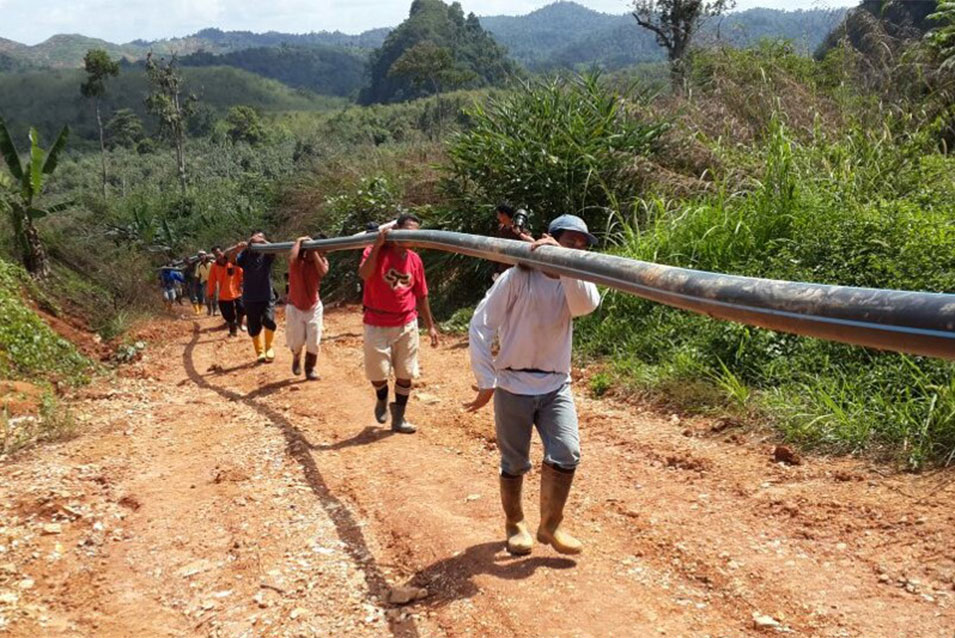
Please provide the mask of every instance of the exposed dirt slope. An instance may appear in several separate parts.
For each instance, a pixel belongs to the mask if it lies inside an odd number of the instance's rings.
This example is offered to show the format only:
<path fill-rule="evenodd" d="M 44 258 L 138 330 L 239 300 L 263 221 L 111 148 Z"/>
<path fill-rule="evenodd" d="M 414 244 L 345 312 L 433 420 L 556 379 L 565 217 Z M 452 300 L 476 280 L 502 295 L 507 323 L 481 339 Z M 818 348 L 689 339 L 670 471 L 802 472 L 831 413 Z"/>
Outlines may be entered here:
<path fill-rule="evenodd" d="M 74 405 L 83 425 L 80 438 L 28 452 L 0 467 L 0 632 L 13 637 L 60 636 L 377 636 L 738 637 L 790 632 L 803 637 L 950 638 L 954 628 L 955 486 L 946 473 L 914 478 L 853 461 L 808 458 L 795 467 L 772 462 L 772 446 L 713 421 L 682 421 L 579 395 L 584 455 L 567 520 L 586 545 L 585 554 L 572 560 L 538 546 L 530 557 L 513 560 L 503 550 L 491 413 L 464 414 L 459 405 L 473 396 L 465 343 L 458 338 L 423 352 L 423 374 L 409 411 L 420 433 L 393 436 L 373 422 L 373 396 L 362 377 L 359 315 L 353 309 L 328 312 L 319 383 L 291 378 L 287 350 L 271 365 L 253 366 L 248 338 L 228 339 L 216 319 L 159 321 L 148 330 L 152 345 L 141 362 L 122 369 L 118 378 L 83 392 Z M 427 589 L 427 597 L 402 608 L 387 603 L 389 588 L 406 583 Z M 532 474 L 524 507 L 536 525 L 537 478 Z M 754 614 L 769 626 L 757 629 Z"/>

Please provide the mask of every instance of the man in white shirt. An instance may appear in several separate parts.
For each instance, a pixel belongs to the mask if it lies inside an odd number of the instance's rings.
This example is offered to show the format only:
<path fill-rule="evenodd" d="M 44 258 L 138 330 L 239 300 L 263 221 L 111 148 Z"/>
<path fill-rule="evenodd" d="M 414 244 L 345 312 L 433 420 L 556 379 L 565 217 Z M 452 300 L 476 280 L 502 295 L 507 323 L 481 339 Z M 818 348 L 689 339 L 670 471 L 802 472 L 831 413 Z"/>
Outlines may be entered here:
<path fill-rule="evenodd" d="M 523 475 L 531 469 L 529 454 L 532 429 L 536 425 L 544 447 L 544 460 L 541 470 L 541 521 L 537 533 L 538 542 L 552 545 L 558 553 L 575 554 L 583 550 L 581 543 L 561 527 L 563 511 L 580 457 L 577 415 L 570 387 L 572 318 L 592 313 L 599 304 L 600 298 L 595 284 L 520 266 L 503 272 L 476 310 L 469 327 L 469 347 L 472 366 L 478 385 L 478 395 L 466 408 L 474 412 L 494 399 L 496 437 L 501 456 L 500 479 L 501 499 L 506 518 L 507 550 L 513 554 L 526 554 L 531 551 L 532 539 L 524 520 L 521 499 Z M 584 250 L 597 242 L 581 218 L 571 215 L 562 215 L 551 222 L 546 235 L 531 246 L 531 251 L 547 245 Z M 492 357 L 491 344 L 496 334 L 501 347 L 496 358 Z"/>

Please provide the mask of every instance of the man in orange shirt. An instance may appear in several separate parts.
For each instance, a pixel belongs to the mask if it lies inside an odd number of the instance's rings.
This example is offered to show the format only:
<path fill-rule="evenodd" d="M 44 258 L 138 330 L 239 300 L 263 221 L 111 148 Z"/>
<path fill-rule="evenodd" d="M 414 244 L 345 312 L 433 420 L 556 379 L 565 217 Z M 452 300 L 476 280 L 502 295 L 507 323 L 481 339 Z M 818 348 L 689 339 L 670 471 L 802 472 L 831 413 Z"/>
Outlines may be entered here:
<path fill-rule="evenodd" d="M 305 375 L 308 380 L 316 380 L 320 377 L 315 373 L 322 330 L 323 308 L 319 295 L 319 288 L 323 277 L 328 273 L 329 265 L 327 258 L 317 250 L 302 250 L 302 243 L 312 240 L 306 236 L 296 239 L 289 255 L 289 276 L 288 303 L 286 307 L 286 339 L 293 356 L 292 371 L 297 377 L 301 372 L 301 357 L 303 346 L 305 350 Z"/>
<path fill-rule="evenodd" d="M 206 299 L 213 298 L 218 290 L 218 303 L 221 314 L 229 326 L 229 337 L 236 336 L 238 328 L 241 324 L 245 313 L 241 298 L 243 269 L 229 260 L 221 248 L 217 246 L 213 250 L 216 259 L 210 268 L 206 292 Z"/>

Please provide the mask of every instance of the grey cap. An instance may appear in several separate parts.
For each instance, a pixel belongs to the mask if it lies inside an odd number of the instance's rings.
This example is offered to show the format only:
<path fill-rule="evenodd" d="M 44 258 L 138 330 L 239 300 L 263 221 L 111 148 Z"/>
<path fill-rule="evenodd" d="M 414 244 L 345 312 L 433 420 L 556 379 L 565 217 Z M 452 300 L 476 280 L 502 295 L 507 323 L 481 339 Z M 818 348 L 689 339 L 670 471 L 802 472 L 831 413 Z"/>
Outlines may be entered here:
<path fill-rule="evenodd" d="M 551 221 L 548 227 L 548 234 L 552 236 L 562 231 L 569 230 L 579 232 L 583 234 L 587 237 L 589 245 L 593 246 L 598 243 L 597 238 L 589 232 L 586 223 L 579 217 L 570 214 L 566 214 L 558 217 Z"/>

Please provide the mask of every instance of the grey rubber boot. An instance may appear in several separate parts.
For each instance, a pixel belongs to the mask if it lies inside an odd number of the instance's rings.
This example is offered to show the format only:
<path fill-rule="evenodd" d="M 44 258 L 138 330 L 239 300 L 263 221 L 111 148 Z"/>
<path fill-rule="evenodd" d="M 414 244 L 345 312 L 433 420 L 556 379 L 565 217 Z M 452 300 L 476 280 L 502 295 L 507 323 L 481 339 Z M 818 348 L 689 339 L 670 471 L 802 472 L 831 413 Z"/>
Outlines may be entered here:
<path fill-rule="evenodd" d="M 558 553 L 567 554 L 578 554 L 582 552 L 583 546 L 578 540 L 560 527 L 563 517 L 563 512 L 573 480 L 574 472 L 561 472 L 546 464 L 541 465 L 541 492 L 540 497 L 541 519 L 537 534 L 537 540 L 542 543 L 551 545 Z"/>
<path fill-rule="evenodd" d="M 515 555 L 525 555 L 531 553 L 533 540 L 525 522 L 522 506 L 522 492 L 523 476 L 512 477 L 500 476 L 500 489 L 501 501 L 505 516 L 505 529 L 507 537 L 506 546 L 508 552 Z"/>
<path fill-rule="evenodd" d="M 391 427 L 392 431 L 400 433 L 408 433 L 408 434 L 416 432 L 417 428 L 413 425 L 404 420 L 404 416 L 406 405 L 400 405 L 394 402 L 388 405 L 391 413 Z"/>

